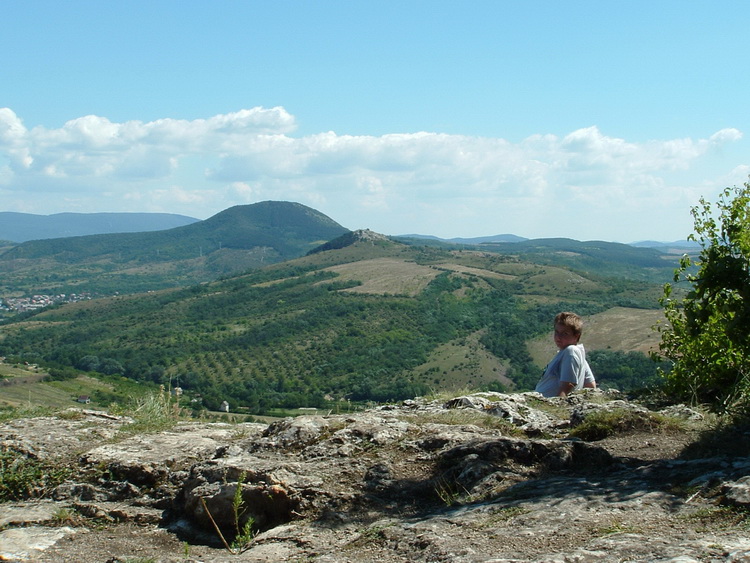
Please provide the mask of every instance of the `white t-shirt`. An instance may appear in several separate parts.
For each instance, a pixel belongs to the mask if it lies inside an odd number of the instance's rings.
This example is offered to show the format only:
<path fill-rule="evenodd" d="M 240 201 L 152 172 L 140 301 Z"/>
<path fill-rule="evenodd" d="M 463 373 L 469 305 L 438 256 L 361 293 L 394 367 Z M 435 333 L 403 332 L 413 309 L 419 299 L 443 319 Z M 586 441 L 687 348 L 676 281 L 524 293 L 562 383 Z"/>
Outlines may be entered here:
<path fill-rule="evenodd" d="M 585 383 L 593 384 L 595 380 L 590 367 L 586 359 L 585 350 L 582 344 L 573 344 L 559 351 L 546 367 L 540 380 L 534 390 L 547 397 L 556 397 L 559 392 L 560 382 L 568 382 L 574 384 L 574 390 L 581 390 Z"/>

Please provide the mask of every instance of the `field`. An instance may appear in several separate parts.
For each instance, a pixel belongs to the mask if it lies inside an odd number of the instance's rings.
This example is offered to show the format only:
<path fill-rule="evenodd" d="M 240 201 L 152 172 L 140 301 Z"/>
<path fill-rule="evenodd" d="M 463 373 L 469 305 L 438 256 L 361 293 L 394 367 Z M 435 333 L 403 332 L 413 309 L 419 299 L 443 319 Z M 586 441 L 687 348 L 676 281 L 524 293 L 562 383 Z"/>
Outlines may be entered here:
<path fill-rule="evenodd" d="M 39 370 L 34 366 L 0 364 L 0 407 L 47 407 L 56 409 L 74 407 L 99 408 L 107 405 L 84 404 L 77 401 L 80 396 L 91 396 L 99 392 L 111 396 L 116 393 L 122 396 L 139 394 L 144 391 L 135 383 L 123 378 L 110 382 L 83 374 L 72 379 L 61 381 L 44 380 L 49 376 L 46 372 Z"/>
<path fill-rule="evenodd" d="M 379 258 L 334 266 L 326 269 L 338 274 L 338 279 L 342 281 L 362 281 L 361 285 L 345 291 L 357 293 L 402 295 L 413 296 L 418 295 L 440 272 L 434 268 L 394 258 Z"/>

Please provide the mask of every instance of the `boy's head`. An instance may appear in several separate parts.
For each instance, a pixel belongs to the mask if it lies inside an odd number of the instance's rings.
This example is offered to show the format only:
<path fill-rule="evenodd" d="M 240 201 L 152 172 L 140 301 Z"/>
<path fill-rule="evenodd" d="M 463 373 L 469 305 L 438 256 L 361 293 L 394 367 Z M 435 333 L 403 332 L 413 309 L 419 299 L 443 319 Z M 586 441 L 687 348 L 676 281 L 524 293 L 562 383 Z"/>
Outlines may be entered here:
<path fill-rule="evenodd" d="M 570 312 L 561 312 L 555 318 L 555 331 L 554 340 L 560 350 L 572 344 L 577 344 L 582 334 L 583 324 L 581 317 L 574 313 Z"/>

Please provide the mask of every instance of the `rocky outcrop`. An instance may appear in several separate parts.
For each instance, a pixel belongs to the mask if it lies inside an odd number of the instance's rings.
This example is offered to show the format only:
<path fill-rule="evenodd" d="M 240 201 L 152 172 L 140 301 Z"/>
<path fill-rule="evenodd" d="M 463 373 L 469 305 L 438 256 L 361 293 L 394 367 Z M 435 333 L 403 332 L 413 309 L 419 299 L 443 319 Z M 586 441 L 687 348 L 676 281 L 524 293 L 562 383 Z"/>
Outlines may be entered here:
<path fill-rule="evenodd" d="M 122 561 L 138 556 L 163 561 L 435 561 L 476 562 L 480 561 L 739 560 L 750 557 L 750 543 L 742 527 L 728 525 L 725 506 L 749 506 L 750 463 L 746 458 L 718 457 L 683 459 L 674 445 L 687 436 L 635 434 L 589 443 L 569 436 L 570 429 L 595 412 L 616 409 L 649 414 L 645 406 L 598 392 L 546 400 L 536 393 L 469 395 L 442 402 L 417 399 L 353 414 L 289 418 L 269 424 L 179 423 L 168 431 L 138 435 L 123 432 L 133 421 L 92 411 L 78 411 L 75 416 L 22 419 L 0 425 L 0 446 L 38 459 L 72 464 L 76 471 L 65 482 L 31 500 L 0 504 L 0 559 L 19 561 Z M 232 556 L 221 541 L 230 544 L 249 521 L 255 538 Z M 672 407 L 665 415 L 687 420 L 701 417 L 694 409 Z"/>

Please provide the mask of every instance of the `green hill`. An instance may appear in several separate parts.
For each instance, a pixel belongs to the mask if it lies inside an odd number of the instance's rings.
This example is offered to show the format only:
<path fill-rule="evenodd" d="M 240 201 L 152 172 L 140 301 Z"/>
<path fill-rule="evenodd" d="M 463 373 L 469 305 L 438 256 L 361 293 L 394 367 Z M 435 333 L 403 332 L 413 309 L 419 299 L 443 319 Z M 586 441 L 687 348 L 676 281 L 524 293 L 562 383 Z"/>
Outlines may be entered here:
<path fill-rule="evenodd" d="M 297 203 L 268 201 L 250 205 L 232 207 L 206 220 L 167 230 L 149 232 L 109 234 L 29 241 L 7 249 L 0 256 L 0 292 L 7 294 L 20 293 L 68 293 L 84 291 L 103 294 L 128 293 L 194 284 L 301 256 L 320 244 L 348 231 L 320 212 Z"/>
<path fill-rule="evenodd" d="M 188 287 L 67 304 L 6 323 L 0 338 L 0 354 L 63 369 L 91 370 L 182 387 L 188 404 L 216 409 L 223 399 L 256 414 L 275 407 L 323 407 L 333 401 L 388 401 L 450 388 L 523 389 L 533 387 L 541 371 L 525 344 L 548 331 L 555 312 L 569 308 L 589 317 L 616 307 L 632 310 L 636 321 L 640 311 L 656 308 L 660 286 L 619 276 L 586 275 L 561 265 L 540 264 L 517 255 L 467 249 L 447 249 L 397 243 L 384 237 L 349 237 L 323 250 L 237 276 Z M 274 248 L 279 255 L 304 246 L 310 231 L 293 233 L 301 218 L 291 221 L 284 215 L 274 222 L 280 233 L 290 229 L 299 242 Z M 638 266 L 630 266 L 631 278 L 638 278 Z M 323 221 L 328 232 L 341 228 Z M 202 227 L 213 235 L 218 231 L 209 224 Z M 249 221 L 246 232 L 255 233 L 254 223 Z M 605 272 L 606 254 L 598 257 Z M 296 210 L 304 216 L 310 212 L 301 206 Z M 643 323 L 644 339 L 651 325 Z M 273 224 L 272 214 L 263 214 Z"/>

